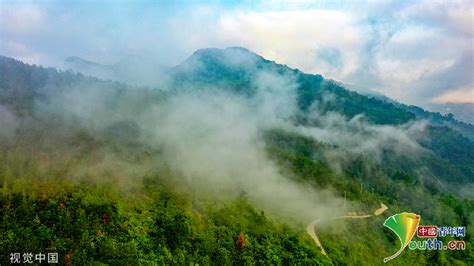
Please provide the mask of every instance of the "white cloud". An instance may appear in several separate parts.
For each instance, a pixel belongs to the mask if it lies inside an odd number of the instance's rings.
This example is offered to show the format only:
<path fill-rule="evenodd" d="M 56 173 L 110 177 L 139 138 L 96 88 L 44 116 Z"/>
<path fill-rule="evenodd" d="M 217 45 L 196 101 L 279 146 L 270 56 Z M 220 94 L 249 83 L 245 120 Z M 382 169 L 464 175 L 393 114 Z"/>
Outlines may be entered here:
<path fill-rule="evenodd" d="M 404 11 L 404 15 L 408 17 L 418 17 L 418 18 L 437 25 L 447 29 L 447 33 L 465 34 L 471 37 L 474 37 L 474 9 L 473 2 L 469 0 L 439 1 L 424 0 L 407 7 Z"/>
<path fill-rule="evenodd" d="M 4 29 L 2 30 L 7 32 L 21 35 L 31 34 L 41 29 L 43 23 L 46 15 L 44 9 L 37 5 L 26 4 L 20 5 L 13 5 L 2 3 L 0 6 L 0 26 Z"/>
<path fill-rule="evenodd" d="M 267 58 L 312 73 L 332 74 L 332 78 L 342 78 L 355 70 L 358 59 L 357 53 L 361 45 L 361 38 L 360 33 L 351 15 L 340 11 L 332 10 L 313 10 L 246 12 L 230 12 L 221 17 L 218 23 L 218 33 L 226 43 L 235 43 L 249 48 Z M 344 65 L 337 73 L 317 57 L 318 50 L 329 47 L 334 48 L 340 51 Z"/>
<path fill-rule="evenodd" d="M 463 88 L 445 93 L 437 97 L 432 100 L 433 103 L 473 103 L 474 105 L 474 87 L 470 87 L 472 88 Z"/>
<path fill-rule="evenodd" d="M 6 54 L 24 62 L 32 64 L 43 64 L 48 63 L 48 56 L 40 53 L 30 48 L 24 44 L 20 42 L 13 41 L 7 40 L 2 40 L 0 43 L 0 54 L 2 55 Z"/>

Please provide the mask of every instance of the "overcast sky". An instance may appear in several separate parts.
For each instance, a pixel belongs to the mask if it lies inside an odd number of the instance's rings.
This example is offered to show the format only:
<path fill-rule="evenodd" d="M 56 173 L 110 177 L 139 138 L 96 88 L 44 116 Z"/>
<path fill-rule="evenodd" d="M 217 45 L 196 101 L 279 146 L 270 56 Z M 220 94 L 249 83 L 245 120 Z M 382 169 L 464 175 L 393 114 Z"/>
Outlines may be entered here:
<path fill-rule="evenodd" d="M 16 58 L 26 62 L 51 66 L 61 66 L 66 57 L 73 55 L 101 63 L 113 63 L 128 55 L 138 55 L 154 59 L 164 65 L 176 65 L 199 48 L 214 47 L 243 46 L 267 58 L 310 73 L 319 73 L 325 76 L 360 88 L 371 89 L 403 102 L 425 106 L 434 103 L 474 103 L 474 21 L 474 1 L 321 1 L 90 1 L 0 1 L 0 54 Z"/>

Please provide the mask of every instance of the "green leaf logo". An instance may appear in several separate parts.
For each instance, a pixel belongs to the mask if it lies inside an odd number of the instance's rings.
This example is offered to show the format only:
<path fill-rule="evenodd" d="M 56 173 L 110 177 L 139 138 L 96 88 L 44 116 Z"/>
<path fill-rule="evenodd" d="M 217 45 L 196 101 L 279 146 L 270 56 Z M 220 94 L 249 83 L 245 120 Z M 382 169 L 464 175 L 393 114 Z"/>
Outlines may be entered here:
<path fill-rule="evenodd" d="M 412 213 L 407 213 L 405 212 L 391 216 L 386 219 L 383 225 L 393 231 L 398 237 L 401 243 L 400 249 L 396 253 L 391 256 L 384 259 L 384 262 L 388 262 L 388 261 L 393 259 L 400 255 L 401 253 L 408 244 L 413 237 L 415 233 L 418 226 L 420 220 L 420 216 L 416 214 Z"/>

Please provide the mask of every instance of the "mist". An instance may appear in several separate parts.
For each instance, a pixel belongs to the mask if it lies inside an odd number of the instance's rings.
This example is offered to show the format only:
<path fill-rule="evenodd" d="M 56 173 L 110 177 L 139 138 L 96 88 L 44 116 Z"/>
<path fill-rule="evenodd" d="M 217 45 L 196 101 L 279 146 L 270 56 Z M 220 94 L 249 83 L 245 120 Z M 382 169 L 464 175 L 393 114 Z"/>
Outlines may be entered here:
<path fill-rule="evenodd" d="M 298 126 L 298 132 L 314 138 L 319 141 L 329 144 L 338 146 L 352 153 L 362 154 L 379 163 L 384 151 L 391 151 L 400 156 L 406 156 L 414 158 L 421 153 L 425 149 L 417 142 L 426 138 L 426 134 L 425 129 L 428 123 L 425 121 L 416 121 L 396 126 L 392 125 L 379 125 L 371 124 L 362 114 L 349 118 L 335 112 L 330 112 L 323 114 L 314 110 L 309 114 L 310 123 L 317 125 L 312 127 L 306 126 Z"/>
<path fill-rule="evenodd" d="M 14 135 L 17 128 L 18 128 L 19 124 L 19 123 L 18 119 L 14 113 L 4 106 L 0 104 L 0 120 L 1 124 L 0 129 L 0 139 L 10 140 Z"/>
<path fill-rule="evenodd" d="M 308 185 L 296 183 L 283 175 L 277 165 L 269 159 L 265 153 L 265 144 L 260 135 L 263 129 L 270 125 L 261 123 L 266 106 L 262 109 L 247 106 L 241 99 L 229 95 L 216 93 L 210 94 L 204 92 L 196 95 L 179 95 L 172 99 L 156 113 L 150 113 L 145 121 L 154 121 L 150 128 L 146 128 L 153 144 L 163 148 L 163 156 L 173 172 L 177 173 L 191 184 L 196 193 L 210 193 L 220 199 L 233 198 L 244 192 L 254 204 L 272 215 L 302 222 L 306 222 L 317 217 L 326 216 L 342 205 L 329 191 L 320 191 L 313 189 Z"/>
<path fill-rule="evenodd" d="M 288 171 L 268 157 L 264 136 L 265 131 L 276 128 L 310 137 L 320 142 L 338 146 L 349 152 L 368 156 L 378 162 L 384 150 L 390 150 L 401 156 L 415 156 L 424 149 L 416 142 L 424 137 L 425 122 L 413 122 L 397 126 L 373 125 L 360 115 L 350 119 L 336 113 L 323 113 L 319 107 L 326 102 L 314 103 L 307 114 L 302 114 L 298 108 L 296 91 L 298 84 L 293 73 L 280 74 L 259 70 L 250 84 L 255 93 L 248 95 L 237 94 L 224 87 L 207 87 L 194 84 L 180 90 L 173 89 L 167 79 L 162 79 L 160 89 L 165 96 L 154 98 L 158 91 L 140 87 L 113 86 L 109 83 L 80 83 L 68 88 L 57 88 L 52 84 L 43 88 L 46 99 L 36 100 L 35 112 L 46 117 L 54 115 L 70 126 L 84 130 L 92 136 L 112 136 L 120 143 L 140 148 L 152 157 L 146 160 L 130 160 L 117 155 L 113 149 L 106 147 L 98 164 L 79 166 L 70 173 L 76 178 L 106 174 L 120 178 L 122 188 L 135 187 L 139 178 L 152 172 L 160 175 L 164 168 L 172 173 L 166 177 L 179 186 L 189 188 L 182 191 L 204 201 L 209 196 L 215 200 L 224 202 L 245 194 L 253 204 L 273 217 L 291 222 L 304 223 L 319 217 L 335 216 L 344 213 L 342 199 L 329 189 L 316 188 L 312 185 L 296 181 L 287 175 Z M 229 64 L 237 64 L 242 67 L 251 69 L 254 62 L 251 57 L 242 59 L 237 49 L 235 53 L 227 53 Z M 339 171 L 345 154 L 331 151 L 325 154 L 333 169 Z M 185 64 L 187 71 L 194 71 L 200 67 L 200 62 L 189 61 Z M 305 115 L 309 123 L 303 125 L 295 123 L 295 117 Z M 327 95 L 323 101 L 331 101 L 334 95 Z"/>
<path fill-rule="evenodd" d="M 193 88 L 169 94 L 159 101 L 149 100 L 154 91 L 144 88 L 115 89 L 103 84 L 80 84 L 67 88 L 56 88 L 52 85 L 44 88 L 46 98 L 36 101 L 35 114 L 46 117 L 59 116 L 61 121 L 72 128 L 79 128 L 96 137 L 104 134 L 127 135 L 120 142 L 142 147 L 153 154 L 151 160 L 135 161 L 122 158 L 111 149 L 105 148 L 101 160 L 92 164 L 80 165 L 70 171 L 70 175 L 77 180 L 96 175 L 100 184 L 100 174 L 119 177 L 123 188 L 136 186 L 137 181 L 143 176 L 152 173 L 159 174 L 165 168 L 172 173 L 166 177 L 179 186 L 190 188 L 182 190 L 198 199 L 210 198 L 223 202 L 234 199 L 243 194 L 256 206 L 272 217 L 299 224 L 321 217 L 342 213 L 342 200 L 331 191 L 314 188 L 308 184 L 295 182 L 284 174 L 284 170 L 267 156 L 263 132 L 274 127 L 292 128 L 291 118 L 297 113 L 295 90 L 297 85 L 293 76 L 283 76 L 263 71 L 257 74 L 253 86 L 257 88 L 255 94 L 250 98 L 228 92 L 221 88 Z"/>

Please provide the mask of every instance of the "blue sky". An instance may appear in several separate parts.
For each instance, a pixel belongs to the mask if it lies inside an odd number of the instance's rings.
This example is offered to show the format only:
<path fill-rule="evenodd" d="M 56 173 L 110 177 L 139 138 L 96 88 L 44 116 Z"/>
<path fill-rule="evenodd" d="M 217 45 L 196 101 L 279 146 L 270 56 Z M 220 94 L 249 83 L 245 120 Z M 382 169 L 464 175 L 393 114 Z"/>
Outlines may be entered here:
<path fill-rule="evenodd" d="M 438 103 L 474 103 L 473 61 L 474 57 L 474 1 L 251 1 L 8 1 L 0 0 L 0 54 L 16 58 L 31 63 L 60 67 L 66 57 L 74 55 L 102 63 L 111 63 L 131 54 L 143 56 L 169 66 L 179 63 L 197 49 L 207 47 L 243 46 L 269 59 L 312 73 L 319 73 L 325 76 L 357 87 L 376 91 L 403 102 L 425 106 Z"/>

